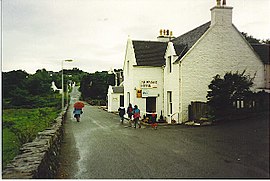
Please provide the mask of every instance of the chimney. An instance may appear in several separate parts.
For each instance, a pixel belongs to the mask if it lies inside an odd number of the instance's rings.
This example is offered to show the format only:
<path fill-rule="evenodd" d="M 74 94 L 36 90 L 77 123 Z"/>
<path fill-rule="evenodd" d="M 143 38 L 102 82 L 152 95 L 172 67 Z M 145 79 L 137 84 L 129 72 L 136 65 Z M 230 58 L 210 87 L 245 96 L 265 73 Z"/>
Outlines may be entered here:
<path fill-rule="evenodd" d="M 160 29 L 160 35 L 157 37 L 158 41 L 163 42 L 168 42 L 174 39 L 175 37 L 173 35 L 172 31 L 171 31 L 167 29 L 168 30 L 162 29 Z"/>
<path fill-rule="evenodd" d="M 232 11 L 233 7 L 226 6 L 226 0 L 223 0 L 222 5 L 221 4 L 221 0 L 217 0 L 217 5 L 212 8 L 211 9 L 211 26 L 215 25 L 226 26 L 231 26 L 232 24 Z"/>

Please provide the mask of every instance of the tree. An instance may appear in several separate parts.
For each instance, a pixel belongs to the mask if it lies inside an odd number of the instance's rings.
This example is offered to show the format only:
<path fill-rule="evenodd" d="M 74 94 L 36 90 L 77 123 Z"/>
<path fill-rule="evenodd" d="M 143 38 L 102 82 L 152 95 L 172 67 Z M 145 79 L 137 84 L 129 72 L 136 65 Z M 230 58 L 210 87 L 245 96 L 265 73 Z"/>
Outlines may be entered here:
<path fill-rule="evenodd" d="M 30 93 L 30 94 L 35 95 L 47 95 L 51 93 L 51 85 L 52 79 L 49 74 L 50 73 L 45 70 L 47 69 L 43 69 L 41 70 L 37 70 L 35 74 L 30 76 L 28 80 L 28 89 Z"/>
<path fill-rule="evenodd" d="M 81 81 L 80 86 L 80 90 L 82 94 L 82 98 L 85 100 L 89 99 L 106 100 L 107 92 L 109 85 L 113 85 L 115 84 L 114 81 L 115 81 L 114 76 L 113 74 L 109 74 L 105 71 L 101 72 L 97 72 L 84 76 Z"/>
<path fill-rule="evenodd" d="M 208 103 L 212 111 L 212 113 L 216 118 L 220 118 L 225 115 L 231 113 L 233 106 L 233 102 L 237 100 L 238 99 L 243 99 L 249 97 L 252 93 L 252 91 L 250 90 L 251 86 L 252 88 L 254 76 L 252 79 L 249 75 L 245 75 L 244 76 L 245 72 L 244 70 L 241 74 L 237 72 L 235 73 L 229 72 L 225 74 L 223 79 L 218 73 L 211 82 L 209 86 L 208 86 L 210 90 L 207 95 Z"/>
<path fill-rule="evenodd" d="M 266 44 L 270 44 L 270 39 L 265 39 L 267 40 L 262 40 L 262 43 Z"/>
<path fill-rule="evenodd" d="M 11 92 L 11 91 L 16 89 L 17 88 L 22 89 L 26 89 L 27 85 L 27 79 L 29 75 L 29 74 L 24 71 L 20 70 L 15 70 L 8 72 L 4 72 L 2 73 L 3 79 L 3 98 L 10 98 L 14 95 Z"/>
<path fill-rule="evenodd" d="M 249 43 L 258 44 L 260 44 L 260 42 L 262 40 L 254 38 L 252 35 L 248 35 L 247 33 L 243 32 L 241 32 L 241 33 Z"/>
<path fill-rule="evenodd" d="M 262 39 L 263 40 L 255 38 L 251 35 L 246 34 L 248 33 L 242 32 L 241 33 L 247 41 L 251 44 L 270 44 L 270 39 L 264 39 L 266 40 Z"/>

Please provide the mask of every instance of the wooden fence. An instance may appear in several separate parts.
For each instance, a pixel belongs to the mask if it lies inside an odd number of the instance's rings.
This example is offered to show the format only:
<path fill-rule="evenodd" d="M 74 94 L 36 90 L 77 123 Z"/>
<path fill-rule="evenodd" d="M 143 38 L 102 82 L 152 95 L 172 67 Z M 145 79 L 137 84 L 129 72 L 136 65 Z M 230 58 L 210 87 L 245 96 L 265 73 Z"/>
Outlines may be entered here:
<path fill-rule="evenodd" d="M 207 103 L 203 102 L 195 101 L 197 102 L 191 102 L 191 105 L 189 105 L 189 120 L 198 120 L 203 117 L 207 117 L 209 112 L 209 105 L 208 107 Z"/>
<path fill-rule="evenodd" d="M 265 112 L 269 111 L 269 94 L 261 93 L 262 94 L 257 94 L 254 96 L 250 98 L 246 99 L 238 99 L 232 102 L 232 105 L 228 110 L 221 112 L 222 117 L 227 118 L 227 117 L 234 118 L 238 118 L 242 116 L 248 116 L 249 114 Z M 193 101 L 189 106 L 188 110 L 189 116 L 189 120 L 200 120 L 200 118 L 203 118 L 208 117 L 211 110 L 210 109 L 206 102 Z"/>

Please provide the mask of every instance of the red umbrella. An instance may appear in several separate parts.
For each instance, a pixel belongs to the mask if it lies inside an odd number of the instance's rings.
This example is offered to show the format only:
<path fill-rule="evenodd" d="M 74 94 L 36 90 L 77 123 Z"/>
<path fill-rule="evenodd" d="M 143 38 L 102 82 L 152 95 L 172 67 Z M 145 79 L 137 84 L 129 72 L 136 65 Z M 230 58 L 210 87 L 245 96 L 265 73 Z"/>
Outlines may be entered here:
<path fill-rule="evenodd" d="M 82 109 L 84 107 L 84 103 L 82 102 L 77 102 L 74 104 L 74 108 L 78 109 Z"/>

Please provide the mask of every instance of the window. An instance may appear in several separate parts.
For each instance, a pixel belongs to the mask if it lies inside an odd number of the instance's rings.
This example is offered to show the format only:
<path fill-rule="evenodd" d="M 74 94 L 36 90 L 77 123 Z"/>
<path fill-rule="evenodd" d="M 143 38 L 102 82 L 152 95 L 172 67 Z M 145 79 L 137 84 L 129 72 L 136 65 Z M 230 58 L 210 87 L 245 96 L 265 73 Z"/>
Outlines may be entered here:
<path fill-rule="evenodd" d="M 172 71 L 172 56 L 169 56 L 168 59 L 168 72 L 171 73 Z"/>
<path fill-rule="evenodd" d="M 120 107 L 124 107 L 124 96 L 122 95 L 120 95 Z"/>
<path fill-rule="evenodd" d="M 130 92 L 127 92 L 127 104 L 131 103 L 130 102 Z"/>
<path fill-rule="evenodd" d="M 167 94 L 167 101 L 168 105 L 167 106 L 167 110 L 168 114 L 172 114 L 172 91 L 168 91 Z"/>

